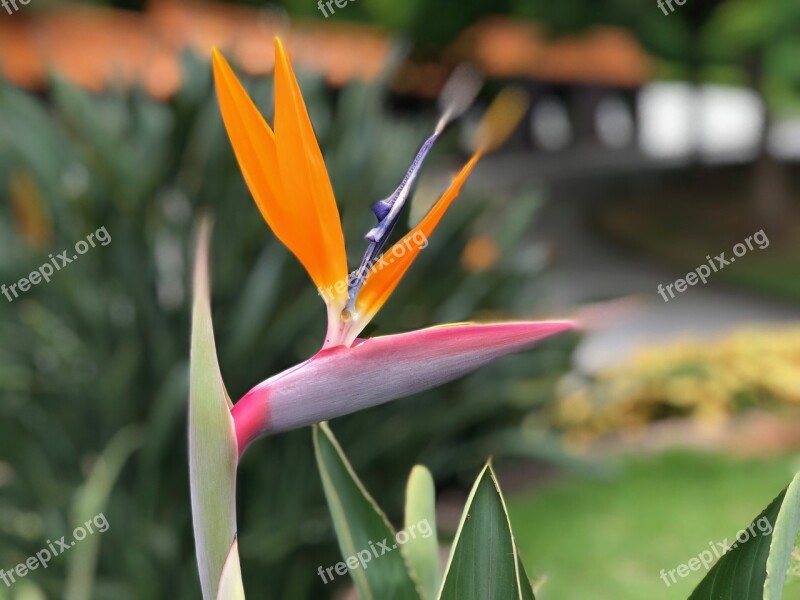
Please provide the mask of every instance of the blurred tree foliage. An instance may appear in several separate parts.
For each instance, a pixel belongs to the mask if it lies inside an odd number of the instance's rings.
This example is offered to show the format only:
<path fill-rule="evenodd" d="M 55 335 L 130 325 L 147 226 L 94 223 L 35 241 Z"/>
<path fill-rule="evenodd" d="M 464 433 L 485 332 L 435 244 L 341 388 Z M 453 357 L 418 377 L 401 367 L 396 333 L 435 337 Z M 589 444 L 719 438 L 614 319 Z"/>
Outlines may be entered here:
<path fill-rule="evenodd" d="M 60 597 L 70 576 L 70 589 L 99 599 L 196 598 L 199 592 L 191 532 L 185 436 L 191 236 L 199 212 L 209 210 L 216 218 L 212 250 L 213 308 L 221 366 L 231 395 L 236 399 L 261 380 L 308 357 L 319 348 L 325 325 L 324 307 L 300 266 L 268 231 L 244 185 L 218 114 L 208 64 L 186 55 L 184 88 L 169 104 L 156 103 L 138 91 L 90 95 L 55 77 L 43 99 L 0 82 L 0 283 L 12 283 L 103 226 L 113 241 L 90 251 L 11 303 L 0 296 L 0 568 L 12 568 L 52 540 L 68 534 L 89 508 L 104 511 L 111 528 L 101 535 L 96 579 L 92 547 L 81 545 L 28 576 L 20 590 Z M 537 429 L 519 427 L 520 417 L 544 405 L 567 362 L 573 340 L 561 339 L 529 353 L 510 357 L 462 382 L 332 422 L 355 467 L 391 514 L 398 515 L 403 477 L 414 462 L 425 462 L 442 485 L 470 479 L 487 455 L 560 457 L 556 445 Z M 392 332 L 473 317 L 526 314 L 534 303 L 542 253 L 526 236 L 537 206 L 533 198 L 476 198 L 464 193 L 374 324 L 378 332 Z M 316 576 L 316 567 L 340 560 L 312 456 L 310 431 L 302 430 L 262 441 L 245 455 L 240 475 L 240 547 L 250 593 L 292 599 L 327 597 L 331 593 Z M 368 206 L 394 189 L 435 118 L 393 118 L 385 111 L 386 76 L 371 84 L 354 83 L 334 93 L 313 76 L 300 79 L 339 199 L 353 264 L 363 250 L 362 236 L 373 222 Z M 271 111 L 271 79 L 249 81 L 249 90 L 268 116 Z M 431 203 L 444 183 L 423 182 L 416 200 Z M 474 251 L 476 238 L 495 252 Z"/>
<path fill-rule="evenodd" d="M 798 36 L 800 29 L 800 5 L 789 0 L 770 0 L 758 3 L 744 0 L 732 0 L 718 9 L 708 29 L 707 51 L 716 61 L 740 65 L 745 80 L 752 90 L 762 101 L 762 124 L 758 155 L 754 165 L 751 185 L 752 209 L 755 217 L 777 235 L 786 233 L 785 225 L 792 201 L 787 170 L 771 154 L 769 148 L 771 127 L 782 112 L 797 112 L 800 105 L 800 70 L 797 59 L 800 43 Z"/>

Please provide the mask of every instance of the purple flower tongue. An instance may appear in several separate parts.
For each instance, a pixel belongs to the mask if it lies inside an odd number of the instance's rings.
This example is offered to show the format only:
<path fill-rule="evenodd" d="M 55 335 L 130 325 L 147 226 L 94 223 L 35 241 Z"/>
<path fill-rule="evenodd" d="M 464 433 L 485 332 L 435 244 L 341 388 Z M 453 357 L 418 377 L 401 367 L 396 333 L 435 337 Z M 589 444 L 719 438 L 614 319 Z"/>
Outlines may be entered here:
<path fill-rule="evenodd" d="M 370 242 L 357 271 L 350 276 L 349 285 L 349 297 L 351 306 L 354 301 L 358 292 L 367 276 L 369 270 L 382 251 L 400 217 L 403 208 L 409 197 L 425 159 L 441 134 L 441 129 L 437 129 L 435 133 L 427 139 L 418 152 L 402 182 L 391 196 L 372 205 L 372 210 L 378 220 L 378 224 L 367 233 L 365 239 Z"/>
<path fill-rule="evenodd" d="M 401 184 L 389 198 L 377 202 L 370 207 L 380 223 L 367 233 L 366 239 L 375 243 L 385 242 L 396 223 L 427 155 L 440 136 L 440 132 L 437 131 L 425 142 L 417 154 Z"/>
<path fill-rule="evenodd" d="M 347 308 L 352 309 L 357 295 L 367 276 L 369 270 L 378 258 L 399 219 L 401 213 L 415 183 L 425 159 L 437 140 L 450 122 L 460 117 L 471 105 L 483 82 L 482 76 L 470 65 L 460 65 L 453 73 L 443 88 L 439 100 L 441 115 L 433 135 L 428 138 L 418 152 L 402 182 L 391 196 L 375 203 L 371 208 L 379 223 L 369 231 L 365 237 L 369 244 L 358 269 L 349 276 L 348 287 L 349 300 Z"/>

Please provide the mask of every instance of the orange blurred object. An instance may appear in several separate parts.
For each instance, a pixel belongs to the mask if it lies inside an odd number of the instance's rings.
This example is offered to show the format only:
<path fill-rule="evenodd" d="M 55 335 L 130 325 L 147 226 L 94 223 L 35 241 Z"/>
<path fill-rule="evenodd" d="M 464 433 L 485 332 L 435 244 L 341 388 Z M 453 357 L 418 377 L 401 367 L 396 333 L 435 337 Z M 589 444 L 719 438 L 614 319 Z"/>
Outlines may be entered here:
<path fill-rule="evenodd" d="M 0 75 L 27 89 L 45 89 L 50 69 L 95 92 L 119 85 L 128 87 L 138 83 L 153 97 L 167 100 L 179 90 L 182 81 L 180 55 L 188 49 L 208 59 L 213 47 L 221 48 L 249 75 L 271 74 L 274 64 L 273 38 L 279 33 L 299 70 L 318 72 L 334 88 L 353 80 L 374 80 L 388 58 L 393 43 L 389 34 L 370 25 L 322 21 L 293 21 L 287 30 L 287 18 L 274 11 L 221 3 L 180 0 L 153 0 L 145 13 L 74 5 L 45 10 L 24 12 L 0 21 Z M 492 16 L 469 28 L 445 54 L 446 64 L 453 65 L 466 60 L 474 62 L 490 77 L 510 77 L 552 82 L 597 83 L 626 87 L 639 87 L 651 77 L 653 62 L 633 36 L 621 29 L 599 26 L 582 35 L 548 39 L 544 28 L 536 23 Z M 394 91 L 424 98 L 436 98 L 448 76 L 449 68 L 437 62 L 405 62 L 394 84 Z"/>
<path fill-rule="evenodd" d="M 4 76 L 14 83 L 29 88 L 44 88 L 48 71 L 54 71 L 71 81 L 93 91 L 100 91 L 114 85 L 129 86 L 138 80 L 153 97 L 164 98 L 174 94 L 181 85 L 181 71 L 174 54 L 154 36 L 150 34 L 144 17 L 136 13 L 98 8 L 71 6 L 52 10 L 30 17 L 24 14 L 5 24 L 0 33 L 0 51 Z"/>
<path fill-rule="evenodd" d="M 370 80 L 378 74 L 389 53 L 392 40 L 379 30 L 368 26 L 333 23 L 322 26 L 300 22 L 289 31 L 282 31 L 283 23 L 277 14 L 242 6 L 175 0 L 152 2 L 147 12 L 141 13 L 84 6 L 62 7 L 31 15 L 21 13 L 14 19 L 0 21 L 0 73 L 14 84 L 31 89 L 44 89 L 48 72 L 53 70 L 73 82 L 93 91 L 101 91 L 116 85 L 130 86 L 138 82 L 153 97 L 166 100 L 179 90 L 181 83 L 180 54 L 189 48 L 202 57 L 210 57 L 212 48 L 218 47 L 231 53 L 240 67 L 251 76 L 271 73 L 274 65 L 273 41 L 276 34 L 283 36 L 298 67 L 321 73 L 330 84 L 337 86 L 354 79 Z"/>
<path fill-rule="evenodd" d="M 638 87 L 650 80 L 655 63 L 631 33 L 619 28 L 599 26 L 591 28 L 587 33 L 550 39 L 544 28 L 537 23 L 501 17 L 493 17 L 480 22 L 465 32 L 454 46 L 455 53 L 461 60 L 474 60 L 488 77 L 515 77 L 535 79 L 539 81 L 611 85 L 623 87 Z"/>
<path fill-rule="evenodd" d="M 53 236 L 51 220 L 41 196 L 40 190 L 36 181 L 31 173 L 27 171 L 13 171 L 10 178 L 10 195 L 12 214 L 16 231 L 30 246 L 41 250 L 47 248 L 51 245 Z"/>
<path fill-rule="evenodd" d="M 462 264 L 467 271 L 478 272 L 483 271 L 492 267 L 497 261 L 500 255 L 499 250 L 494 241 L 490 238 L 483 236 L 471 238 L 464 249 L 461 259 Z"/>

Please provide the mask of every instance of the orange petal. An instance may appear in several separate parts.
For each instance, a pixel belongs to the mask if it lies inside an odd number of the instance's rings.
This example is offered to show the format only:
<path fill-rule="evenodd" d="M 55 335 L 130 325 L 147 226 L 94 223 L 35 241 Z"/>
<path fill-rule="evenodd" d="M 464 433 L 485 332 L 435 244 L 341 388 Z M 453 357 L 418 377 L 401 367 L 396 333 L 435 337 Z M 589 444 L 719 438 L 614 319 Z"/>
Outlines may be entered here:
<path fill-rule="evenodd" d="M 330 194 L 320 197 L 309 194 L 298 185 L 290 168 L 293 161 L 311 162 L 299 144 L 299 151 L 279 161 L 279 145 L 275 135 L 221 54 L 214 49 L 213 66 L 218 99 L 223 120 L 244 177 L 262 215 L 275 234 L 301 262 L 318 288 L 325 289 L 346 278 L 347 272 L 343 237 L 336 207 L 316 140 L 311 132 L 311 148 L 306 153 L 317 158 Z M 285 75 L 279 79 L 276 68 L 276 90 L 286 87 Z M 309 130 L 311 126 L 300 97 L 300 110 L 294 110 L 304 116 Z M 323 298 L 334 298 L 335 294 L 329 294 Z M 283 166 L 288 172 L 281 172 Z"/>
<path fill-rule="evenodd" d="M 476 147 L 481 148 L 487 152 L 492 152 L 502 145 L 514 131 L 526 113 L 530 105 L 530 99 L 526 92 L 518 88 L 511 87 L 503 89 L 493 101 L 483 117 L 475 136 Z"/>
<path fill-rule="evenodd" d="M 213 67 L 219 106 L 234 151 L 247 184 L 264 218 L 282 242 L 291 248 L 293 238 L 291 228 L 282 226 L 286 220 L 285 212 L 279 203 L 280 193 L 280 176 L 277 166 L 277 153 L 274 134 L 234 74 L 224 57 L 214 48 L 213 55 Z"/>
<path fill-rule="evenodd" d="M 303 244 L 304 264 L 319 288 L 325 290 L 334 285 L 329 294 L 343 303 L 347 297 L 347 266 L 344 239 L 338 210 L 322 155 L 297 82 L 280 40 L 276 37 L 275 52 L 275 134 L 278 151 L 278 162 L 284 189 L 287 193 L 286 206 L 294 221 L 299 238 Z"/>
<path fill-rule="evenodd" d="M 366 279 L 356 301 L 356 317 L 362 329 L 375 315 L 389 297 L 423 247 L 417 240 L 427 240 L 433 232 L 449 207 L 458 195 L 463 185 L 482 155 L 479 149 L 462 169 L 440 199 L 431 209 L 419 224 L 387 251 L 384 256 L 391 256 L 391 261 L 378 261 Z M 361 331 L 353 329 L 350 335 L 356 335 Z"/>

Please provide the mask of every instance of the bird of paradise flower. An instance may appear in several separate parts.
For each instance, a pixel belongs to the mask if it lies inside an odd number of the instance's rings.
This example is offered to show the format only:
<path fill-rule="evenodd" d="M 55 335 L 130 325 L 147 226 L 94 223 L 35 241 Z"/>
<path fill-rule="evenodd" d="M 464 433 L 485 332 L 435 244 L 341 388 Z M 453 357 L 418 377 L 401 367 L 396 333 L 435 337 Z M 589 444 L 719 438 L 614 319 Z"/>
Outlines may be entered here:
<path fill-rule="evenodd" d="M 190 474 L 196 547 L 204 598 L 215 597 L 221 580 L 235 581 L 237 577 L 223 576 L 224 565 L 239 567 L 236 547 L 235 468 L 247 447 L 260 436 L 311 425 L 428 389 L 462 376 L 499 357 L 529 347 L 544 338 L 573 328 L 570 321 L 447 324 L 407 333 L 364 339 L 358 337 L 390 296 L 431 235 L 481 157 L 509 133 L 524 111 L 523 102 L 506 102 L 489 117 L 474 154 L 423 219 L 386 252 L 393 260 L 381 261 L 382 252 L 396 226 L 428 152 L 461 108 L 447 107 L 432 136 L 425 141 L 396 191 L 371 207 L 378 222 L 366 235 L 367 249 L 359 267 L 348 275 L 344 237 L 329 177 L 300 89 L 282 44 L 275 39 L 275 128 L 270 128 L 220 52 L 213 52 L 213 70 L 221 114 L 243 176 L 267 225 L 304 266 L 327 306 L 328 326 L 322 349 L 309 359 L 256 385 L 234 405 L 230 403 L 219 373 L 210 316 L 207 273 L 208 231 L 201 234 L 195 269 L 190 416 Z"/>

